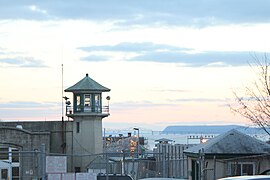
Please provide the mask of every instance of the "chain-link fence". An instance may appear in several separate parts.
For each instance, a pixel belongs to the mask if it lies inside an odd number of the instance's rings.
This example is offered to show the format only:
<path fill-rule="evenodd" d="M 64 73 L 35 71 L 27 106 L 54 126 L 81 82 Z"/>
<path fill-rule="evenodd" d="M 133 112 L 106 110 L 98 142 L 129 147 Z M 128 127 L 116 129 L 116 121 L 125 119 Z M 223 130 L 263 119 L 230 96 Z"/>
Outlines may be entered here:
<path fill-rule="evenodd" d="M 75 173 L 81 173 L 100 174 L 98 173 L 107 174 L 128 175 L 136 180 L 144 178 L 163 177 L 187 177 L 187 158 L 175 159 L 169 158 L 163 153 L 146 153 L 137 155 L 136 153 L 131 154 L 126 152 L 114 153 L 90 154 L 65 154 L 45 153 L 45 147 L 43 146 L 41 150 L 29 151 L 24 151 L 20 149 L 6 149 L 0 152 L 0 167 L 1 171 L 0 175 L 0 179 L 7 180 L 29 180 L 52 179 L 61 179 L 69 177 L 69 179 L 75 179 Z M 85 166 L 81 166 L 81 164 L 86 164 Z M 82 163 L 87 162 L 89 163 Z"/>

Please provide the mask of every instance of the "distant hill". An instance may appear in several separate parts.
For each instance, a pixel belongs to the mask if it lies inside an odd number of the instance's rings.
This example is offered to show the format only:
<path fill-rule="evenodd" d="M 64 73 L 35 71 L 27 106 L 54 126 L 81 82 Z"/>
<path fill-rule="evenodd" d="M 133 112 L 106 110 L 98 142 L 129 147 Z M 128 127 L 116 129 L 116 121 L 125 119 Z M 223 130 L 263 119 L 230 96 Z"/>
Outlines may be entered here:
<path fill-rule="evenodd" d="M 264 131 L 263 130 L 259 128 L 242 126 L 237 125 L 233 125 L 209 126 L 205 126 L 201 125 L 199 126 L 168 126 L 161 132 L 164 134 L 173 134 L 171 133 L 180 134 L 219 134 L 224 133 L 232 129 L 235 129 L 239 131 L 247 134 L 260 133 L 264 133 Z"/>

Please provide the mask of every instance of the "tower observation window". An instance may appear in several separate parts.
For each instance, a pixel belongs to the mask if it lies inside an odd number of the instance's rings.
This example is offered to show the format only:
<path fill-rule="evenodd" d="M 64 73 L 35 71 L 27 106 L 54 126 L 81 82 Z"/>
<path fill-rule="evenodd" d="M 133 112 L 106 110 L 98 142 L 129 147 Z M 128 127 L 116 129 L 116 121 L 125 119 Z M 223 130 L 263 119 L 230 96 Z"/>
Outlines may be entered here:
<path fill-rule="evenodd" d="M 84 97 L 84 110 L 85 112 L 89 112 L 91 109 L 91 95 L 89 94 L 85 94 Z"/>
<path fill-rule="evenodd" d="M 95 112 L 100 112 L 101 111 L 100 107 L 101 105 L 100 98 L 100 94 L 95 94 Z"/>

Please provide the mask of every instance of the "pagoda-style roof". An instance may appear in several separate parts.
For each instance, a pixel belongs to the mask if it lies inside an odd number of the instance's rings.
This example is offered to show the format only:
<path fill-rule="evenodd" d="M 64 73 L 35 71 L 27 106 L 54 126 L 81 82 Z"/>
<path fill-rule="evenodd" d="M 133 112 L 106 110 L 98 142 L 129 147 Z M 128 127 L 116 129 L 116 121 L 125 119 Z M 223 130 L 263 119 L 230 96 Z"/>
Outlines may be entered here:
<path fill-rule="evenodd" d="M 107 92 L 111 90 L 107 88 L 98 83 L 89 77 L 87 73 L 85 77 L 74 85 L 66 89 L 65 88 L 65 92 L 83 92 L 81 91 L 90 92 L 88 91 L 93 92 L 93 91 L 100 92 Z"/>

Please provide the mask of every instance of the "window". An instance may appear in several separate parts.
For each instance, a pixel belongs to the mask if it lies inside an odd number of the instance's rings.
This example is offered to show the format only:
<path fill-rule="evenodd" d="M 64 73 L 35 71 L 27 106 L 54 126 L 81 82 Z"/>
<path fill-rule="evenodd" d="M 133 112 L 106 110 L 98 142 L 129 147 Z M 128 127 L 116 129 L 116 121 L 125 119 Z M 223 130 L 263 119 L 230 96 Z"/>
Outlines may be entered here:
<path fill-rule="evenodd" d="M 12 180 L 19 180 L 19 167 L 12 167 Z"/>
<path fill-rule="evenodd" d="M 76 122 L 76 133 L 79 133 L 80 131 L 80 122 Z"/>
<path fill-rule="evenodd" d="M 89 94 L 85 94 L 84 97 L 84 111 L 87 112 L 91 111 L 91 95 Z"/>
<path fill-rule="evenodd" d="M 90 94 L 86 94 L 85 97 L 85 104 L 83 105 L 87 106 L 90 106 L 91 104 L 91 98 Z"/>
<path fill-rule="evenodd" d="M 254 174 L 253 167 L 254 169 L 253 164 L 242 164 L 242 175 L 253 175 Z"/>
<path fill-rule="evenodd" d="M 81 100 L 80 95 L 77 95 L 76 98 L 76 105 L 77 111 L 81 111 L 81 106 L 80 108 L 81 104 Z"/>
<path fill-rule="evenodd" d="M 12 162 L 19 162 L 19 153 L 17 149 L 12 149 Z"/>
<path fill-rule="evenodd" d="M 79 167 L 75 167 L 75 173 L 81 172 L 81 168 Z"/>
<path fill-rule="evenodd" d="M 1 169 L 1 176 L 2 180 L 4 179 L 5 180 L 9 179 L 8 178 L 8 169 Z"/>
<path fill-rule="evenodd" d="M 239 164 L 231 164 L 231 175 L 236 176 L 240 176 L 241 174 L 241 165 Z"/>
<path fill-rule="evenodd" d="M 100 107 L 101 105 L 100 98 L 100 94 L 95 94 L 95 112 L 100 112 L 101 111 Z"/>
<path fill-rule="evenodd" d="M 8 148 L 0 148 L 0 160 L 8 160 L 9 158 Z"/>
<path fill-rule="evenodd" d="M 250 175 L 254 175 L 255 173 L 255 163 L 251 162 L 233 162 L 229 163 L 229 175 L 232 176 L 237 176 Z"/>

